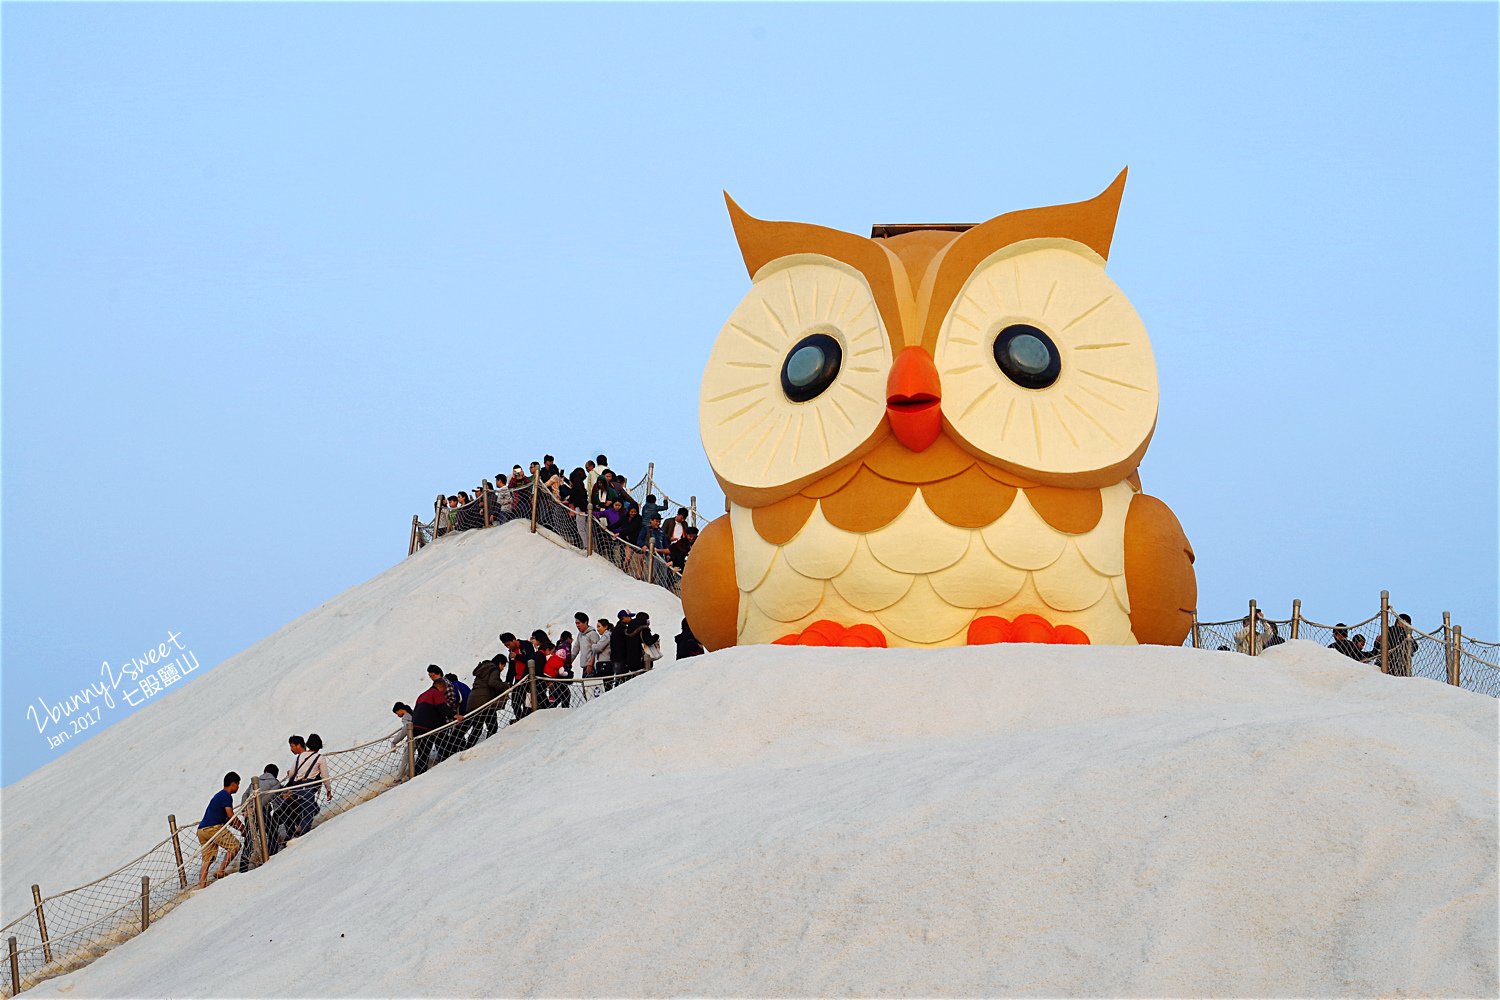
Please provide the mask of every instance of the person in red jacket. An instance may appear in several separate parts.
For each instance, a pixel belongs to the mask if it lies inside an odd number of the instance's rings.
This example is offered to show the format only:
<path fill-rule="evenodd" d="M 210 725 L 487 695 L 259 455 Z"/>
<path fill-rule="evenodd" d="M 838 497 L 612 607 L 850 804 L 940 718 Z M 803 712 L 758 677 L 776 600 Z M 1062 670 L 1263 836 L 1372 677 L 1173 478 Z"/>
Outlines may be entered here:
<path fill-rule="evenodd" d="M 565 657 L 552 642 L 546 639 L 545 634 L 540 634 L 541 638 L 537 640 L 537 647 L 546 657 L 542 671 L 543 675 L 550 678 L 572 677 Z M 547 684 L 544 696 L 544 705 L 549 708 L 570 707 L 570 685 L 560 682 Z"/>

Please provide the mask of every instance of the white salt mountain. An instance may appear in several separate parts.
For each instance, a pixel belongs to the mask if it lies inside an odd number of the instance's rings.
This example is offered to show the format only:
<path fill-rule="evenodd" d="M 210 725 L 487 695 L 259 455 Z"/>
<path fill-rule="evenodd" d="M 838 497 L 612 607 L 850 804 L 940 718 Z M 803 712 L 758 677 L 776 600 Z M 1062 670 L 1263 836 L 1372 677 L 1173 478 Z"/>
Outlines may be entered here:
<path fill-rule="evenodd" d="M 1181 649 L 1030 646 L 917 651 L 749 647 L 668 665 L 566 715 L 543 714 L 530 738 L 490 742 L 327 824 L 264 868 L 214 886 L 88 968 L 40 987 L 85 996 L 498 996 L 1495 995 L 1496 701 L 1430 681 L 1387 678 L 1307 643 L 1291 642 L 1258 659 Z"/>
<path fill-rule="evenodd" d="M 313 997 L 406 996 L 1243 996 L 1496 995 L 1496 700 L 1422 679 L 1390 678 L 1305 642 L 1292 641 L 1260 657 L 1159 647 L 993 646 L 932 651 L 753 646 L 667 664 L 574 711 L 540 716 L 325 824 L 259 870 L 215 884 L 89 967 L 38 986 L 39 995 Z M 585 562 L 523 539 L 484 541 L 526 559 L 529 586 L 577 596 Z M 137 775 L 104 797 L 112 808 L 147 784 Z"/>
<path fill-rule="evenodd" d="M 683 614 L 677 598 L 661 588 L 630 579 L 601 558 L 588 559 L 516 524 L 447 537 L 368 581 L 343 592 L 251 647 L 158 699 L 3 790 L 3 889 L 0 893 L 0 917 L 9 922 L 30 907 L 33 882 L 50 895 L 100 877 L 168 836 L 167 814 L 195 827 L 226 771 L 255 776 L 267 761 L 290 767 L 286 736 L 317 732 L 330 750 L 346 748 L 397 729 L 391 706 L 398 699 L 411 704 L 428 685 L 426 666 L 435 662 L 469 682 L 477 661 L 503 650 L 498 633 L 572 629 L 575 611 L 613 619 L 620 609 L 649 611 L 668 657 Z"/>

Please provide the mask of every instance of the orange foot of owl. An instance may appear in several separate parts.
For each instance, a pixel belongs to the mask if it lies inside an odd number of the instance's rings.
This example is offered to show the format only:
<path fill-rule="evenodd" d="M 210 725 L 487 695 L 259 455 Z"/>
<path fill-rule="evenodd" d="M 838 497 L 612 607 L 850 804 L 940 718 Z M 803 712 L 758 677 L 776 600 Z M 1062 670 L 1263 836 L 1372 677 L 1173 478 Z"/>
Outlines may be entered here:
<path fill-rule="evenodd" d="M 970 625 L 968 631 L 968 644 L 973 645 L 1013 642 L 1064 644 L 1091 644 L 1088 635 L 1074 626 L 1064 624 L 1054 626 L 1037 614 L 1020 614 L 1012 621 L 996 616 L 987 616 L 976 619 Z"/>
<path fill-rule="evenodd" d="M 884 648 L 888 646 L 884 634 L 876 627 L 866 624 L 858 624 L 847 627 L 829 620 L 821 620 L 813 623 L 800 633 L 792 633 L 775 640 L 774 644 L 791 645 L 859 647 L 868 648 Z"/>

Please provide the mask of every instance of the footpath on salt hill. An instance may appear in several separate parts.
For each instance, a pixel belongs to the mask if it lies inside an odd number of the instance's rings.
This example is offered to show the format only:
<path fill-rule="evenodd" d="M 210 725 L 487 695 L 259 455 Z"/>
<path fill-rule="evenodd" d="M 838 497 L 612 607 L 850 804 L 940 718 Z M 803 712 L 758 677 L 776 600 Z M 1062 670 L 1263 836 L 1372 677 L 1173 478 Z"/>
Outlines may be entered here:
<path fill-rule="evenodd" d="M 1179 648 L 1008 645 L 934 650 L 748 647 L 667 664 L 598 700 L 534 724 L 530 738 L 491 741 L 332 821 L 266 866 L 192 897 L 150 929 L 87 967 L 38 988 L 82 996 L 575 996 L 1494 995 L 1496 991 L 1496 700 L 1430 680 L 1389 677 L 1307 642 L 1293 641 L 1253 658 Z"/>
<path fill-rule="evenodd" d="M 445 538 L 366 581 L 340 593 L 263 639 L 69 750 L 4 790 L 0 914 L 8 922 L 30 909 L 33 882 L 47 895 L 87 883 L 131 860 L 169 833 L 167 816 L 194 826 L 227 770 L 249 778 L 269 761 L 288 768 L 287 735 L 319 732 L 330 752 L 389 735 L 397 726 L 390 706 L 399 699 L 411 704 L 429 684 L 425 666 L 433 662 L 469 681 L 475 662 L 504 651 L 498 633 L 572 628 L 575 611 L 613 617 L 622 608 L 647 611 L 664 635 L 668 658 L 683 612 L 673 593 L 626 576 L 602 557 L 588 557 L 534 533 L 524 521 Z"/>

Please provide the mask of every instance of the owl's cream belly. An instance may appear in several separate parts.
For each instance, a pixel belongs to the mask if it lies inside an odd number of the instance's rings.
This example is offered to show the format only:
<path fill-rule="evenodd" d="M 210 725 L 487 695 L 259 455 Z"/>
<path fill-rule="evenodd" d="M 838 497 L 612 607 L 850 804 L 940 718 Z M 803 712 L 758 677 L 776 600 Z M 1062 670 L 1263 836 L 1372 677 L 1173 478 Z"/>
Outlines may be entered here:
<path fill-rule="evenodd" d="M 966 644 L 968 624 L 979 616 L 1036 613 L 1054 624 L 1069 624 L 1083 630 L 1095 644 L 1133 644 L 1124 574 L 1124 525 L 1133 490 L 1124 482 L 1102 490 L 1104 513 L 1092 531 L 1072 536 L 1051 527 L 1033 510 L 1022 491 L 1003 516 L 978 530 L 952 526 L 931 513 L 919 489 L 898 519 L 875 531 L 859 535 L 830 525 L 818 507 L 793 539 L 778 547 L 757 534 L 748 509 L 730 505 L 739 591 L 738 643 L 769 643 L 825 618 L 846 625 L 865 623 L 881 628 L 891 646 L 932 647 Z"/>

